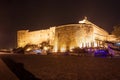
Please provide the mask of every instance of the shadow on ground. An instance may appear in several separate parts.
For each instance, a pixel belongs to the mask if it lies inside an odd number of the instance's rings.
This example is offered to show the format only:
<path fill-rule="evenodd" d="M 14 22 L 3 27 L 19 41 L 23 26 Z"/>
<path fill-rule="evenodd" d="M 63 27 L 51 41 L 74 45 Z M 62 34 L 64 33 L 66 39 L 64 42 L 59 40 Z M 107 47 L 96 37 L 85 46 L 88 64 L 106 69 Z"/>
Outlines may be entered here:
<path fill-rule="evenodd" d="M 9 68 L 19 79 L 20 80 L 40 80 L 42 79 L 37 78 L 31 73 L 24 68 L 24 64 L 15 62 L 15 61 L 9 58 L 2 58 L 2 59 Z"/>

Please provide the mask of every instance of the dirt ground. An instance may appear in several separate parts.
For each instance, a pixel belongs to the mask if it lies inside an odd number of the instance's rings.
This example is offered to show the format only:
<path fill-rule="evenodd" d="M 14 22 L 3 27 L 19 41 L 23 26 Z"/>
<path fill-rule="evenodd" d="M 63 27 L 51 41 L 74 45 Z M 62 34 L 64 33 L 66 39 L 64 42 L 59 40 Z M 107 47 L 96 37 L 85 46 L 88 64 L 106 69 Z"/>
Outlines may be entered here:
<path fill-rule="evenodd" d="M 1 59 L 0 60 L 0 80 L 19 80 L 13 72 L 11 72 L 11 71 Z"/>
<path fill-rule="evenodd" d="M 120 80 L 120 58 L 105 58 L 89 57 L 71 56 L 54 56 L 48 55 L 50 56 L 34 55 L 11 55 L 5 54 L 7 55 L 0 55 L 0 56 L 3 61 L 8 67 L 11 71 L 12 72 L 18 77 L 18 79 L 25 80 L 23 79 L 32 80 Z M 7 75 L 7 72 L 6 73 Z"/>

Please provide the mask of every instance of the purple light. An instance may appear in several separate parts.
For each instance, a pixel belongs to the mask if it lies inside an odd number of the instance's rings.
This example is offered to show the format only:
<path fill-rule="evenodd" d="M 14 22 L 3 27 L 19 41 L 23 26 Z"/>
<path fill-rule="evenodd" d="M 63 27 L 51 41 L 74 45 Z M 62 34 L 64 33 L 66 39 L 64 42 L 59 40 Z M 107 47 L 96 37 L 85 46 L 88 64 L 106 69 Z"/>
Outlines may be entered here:
<path fill-rule="evenodd" d="M 107 57 L 108 53 L 109 54 L 107 50 L 96 50 L 94 54 L 94 56 L 99 57 Z"/>

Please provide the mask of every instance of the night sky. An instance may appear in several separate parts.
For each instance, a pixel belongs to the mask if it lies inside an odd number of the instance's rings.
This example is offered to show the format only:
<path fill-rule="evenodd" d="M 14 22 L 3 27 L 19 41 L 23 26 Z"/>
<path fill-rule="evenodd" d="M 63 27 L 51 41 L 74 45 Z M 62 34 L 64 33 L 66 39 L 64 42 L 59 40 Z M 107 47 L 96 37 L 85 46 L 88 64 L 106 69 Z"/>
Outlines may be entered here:
<path fill-rule="evenodd" d="M 18 30 L 25 29 L 34 30 L 41 29 L 45 29 L 50 27 L 51 26 L 56 26 L 64 24 L 78 23 L 78 21 L 83 19 L 85 15 L 86 16 L 87 16 L 90 21 L 97 25 L 106 30 L 110 33 L 113 29 L 113 26 L 120 24 L 120 0 L 4 0 L 2 1 L 0 0 L 0 48 L 12 48 L 16 47 L 16 33 Z"/>

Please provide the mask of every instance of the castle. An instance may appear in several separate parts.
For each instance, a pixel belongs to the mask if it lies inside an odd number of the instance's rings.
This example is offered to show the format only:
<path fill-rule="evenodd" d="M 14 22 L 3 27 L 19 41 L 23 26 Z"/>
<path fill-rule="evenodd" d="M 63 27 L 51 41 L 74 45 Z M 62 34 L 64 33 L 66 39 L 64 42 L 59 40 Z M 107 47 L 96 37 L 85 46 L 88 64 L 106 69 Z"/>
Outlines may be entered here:
<path fill-rule="evenodd" d="M 81 22 L 80 20 L 78 24 L 70 24 L 53 27 L 50 27 L 49 29 L 33 31 L 25 30 L 21 30 L 17 32 L 17 41 L 18 47 L 23 47 L 28 44 L 35 44 L 37 45 L 45 41 L 49 42 L 50 45 L 53 45 L 53 51 L 57 52 L 58 51 L 63 52 L 67 50 L 70 50 L 76 47 L 81 47 L 79 48 L 86 47 L 102 47 L 104 46 L 103 41 L 110 40 L 112 39 L 108 32 L 103 29 L 99 27 L 87 20 L 87 17 L 85 17 Z"/>

